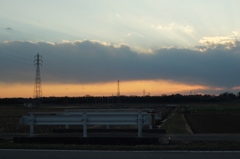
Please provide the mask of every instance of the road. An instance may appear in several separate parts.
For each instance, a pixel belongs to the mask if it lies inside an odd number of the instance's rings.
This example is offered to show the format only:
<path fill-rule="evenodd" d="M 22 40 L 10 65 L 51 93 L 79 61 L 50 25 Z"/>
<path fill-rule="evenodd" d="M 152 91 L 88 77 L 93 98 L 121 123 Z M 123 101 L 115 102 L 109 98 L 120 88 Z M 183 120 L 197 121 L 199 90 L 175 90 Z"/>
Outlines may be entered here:
<path fill-rule="evenodd" d="M 165 143 L 169 141 L 175 141 L 179 142 L 184 141 L 190 142 L 195 141 L 240 141 L 240 134 L 147 134 L 147 133 L 142 136 L 147 137 L 154 137 L 159 138 L 160 143 Z M 89 138 L 94 137 L 104 138 L 109 137 L 136 137 L 136 133 L 121 133 L 123 132 L 117 133 L 108 133 L 101 132 L 97 133 L 89 133 Z M 82 133 L 49 133 L 47 134 L 41 134 L 34 136 L 37 137 L 61 137 L 65 138 L 70 137 L 82 137 Z M 27 137 L 30 135 L 27 133 L 0 133 L 0 140 L 13 140 L 13 137 Z"/>
<path fill-rule="evenodd" d="M 61 159 L 70 159 L 68 158 L 75 159 L 114 159 L 151 159 L 194 159 L 211 159 L 215 158 L 220 159 L 233 159 L 240 158 L 240 151 L 92 151 L 70 150 L 36 150 L 14 149 L 0 149 L 0 158 L 3 159 L 50 159 L 54 158 Z"/>
<path fill-rule="evenodd" d="M 163 139 L 167 137 L 172 140 L 175 141 L 240 141 L 240 134 L 166 134 L 163 138 Z"/>

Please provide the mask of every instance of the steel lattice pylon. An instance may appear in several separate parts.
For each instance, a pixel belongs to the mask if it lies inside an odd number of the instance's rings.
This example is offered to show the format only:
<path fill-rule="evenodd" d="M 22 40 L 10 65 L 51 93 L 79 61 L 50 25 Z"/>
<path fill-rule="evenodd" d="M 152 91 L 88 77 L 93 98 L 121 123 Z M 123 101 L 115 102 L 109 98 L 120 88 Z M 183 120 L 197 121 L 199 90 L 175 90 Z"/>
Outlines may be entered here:
<path fill-rule="evenodd" d="M 38 53 L 35 57 L 34 62 L 35 67 L 36 65 L 36 73 L 35 77 L 34 92 L 34 98 L 38 100 L 36 101 L 39 106 L 39 103 L 40 105 L 39 100 L 42 96 L 41 80 L 40 71 L 40 65 L 42 65 L 43 59 L 42 61 L 42 56 Z"/>

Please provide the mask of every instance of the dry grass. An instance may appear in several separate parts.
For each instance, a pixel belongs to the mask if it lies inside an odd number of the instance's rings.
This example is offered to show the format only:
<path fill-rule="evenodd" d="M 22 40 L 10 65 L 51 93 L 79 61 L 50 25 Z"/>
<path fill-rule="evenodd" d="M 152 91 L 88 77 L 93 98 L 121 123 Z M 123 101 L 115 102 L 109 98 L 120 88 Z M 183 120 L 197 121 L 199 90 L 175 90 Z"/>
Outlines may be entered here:
<path fill-rule="evenodd" d="M 162 125 L 161 128 L 166 130 L 166 133 L 169 134 L 192 134 L 191 128 L 190 127 L 186 121 L 183 114 L 178 112 L 176 108 L 172 113 Z"/>

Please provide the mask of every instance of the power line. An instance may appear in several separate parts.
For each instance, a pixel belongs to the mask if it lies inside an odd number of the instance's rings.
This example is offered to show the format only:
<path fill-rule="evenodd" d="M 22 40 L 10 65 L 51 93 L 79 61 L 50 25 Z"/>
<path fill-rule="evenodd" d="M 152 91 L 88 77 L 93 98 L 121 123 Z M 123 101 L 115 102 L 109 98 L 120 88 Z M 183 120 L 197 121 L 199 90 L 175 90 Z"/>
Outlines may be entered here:
<path fill-rule="evenodd" d="M 59 78 L 63 81 L 67 82 L 72 81 L 72 78 L 70 78 L 69 74 L 68 74 L 61 70 L 53 67 L 47 64 L 45 60 L 44 68 L 45 72 L 47 71 L 49 75 L 53 75 L 54 76 L 50 76 L 55 79 L 57 80 L 55 81 L 59 80 Z"/>
<path fill-rule="evenodd" d="M 31 55 L 29 52 L 17 50 L 13 48 L 11 48 L 7 46 L 0 45 L 0 49 L 4 51 L 5 52 L 0 52 L 0 61 L 2 61 L 1 64 L 8 68 L 12 67 L 12 69 L 15 69 L 17 64 L 19 69 L 21 69 L 23 65 L 24 66 L 27 67 L 23 69 L 27 69 L 31 68 L 26 66 L 31 66 L 31 63 L 27 62 L 30 61 Z M 51 60 L 51 55 L 47 60 L 49 61 L 44 61 L 44 68 L 45 68 L 43 73 L 45 72 L 49 75 L 46 77 L 51 77 L 54 81 L 58 81 L 60 78 L 60 81 L 66 82 L 70 82 L 73 81 L 73 77 L 72 79 L 73 73 L 71 76 L 69 71 L 63 71 L 63 65 L 64 67 L 66 66 L 59 61 L 56 61 L 56 58 L 52 59 Z M 1 72 L 6 72 L 6 70 L 4 69 L 0 69 Z M 28 49 L 26 46 L 21 46 L 24 48 Z M 12 65 L 9 63 L 14 63 L 14 65 Z M 58 63 L 56 65 L 55 61 L 56 62 Z M 21 63 L 22 66 L 20 66 Z M 10 70 L 9 73 L 11 72 Z"/>
<path fill-rule="evenodd" d="M 33 66 L 29 63 L 25 61 L 29 61 L 29 57 L 31 57 L 32 56 L 24 52 L 7 47 L 4 47 L 0 45 L 0 48 L 6 51 L 4 53 L 0 53 L 0 60 L 8 61 L 5 63 L 8 64 L 9 64 L 10 61 L 16 63 L 20 64 L 24 64 L 26 66 Z M 59 77 L 60 77 L 66 81 L 68 80 L 66 79 L 67 77 L 69 81 L 70 80 L 69 75 L 62 71 L 61 69 L 55 68 L 52 67 L 53 62 L 51 62 L 51 66 L 46 63 L 45 64 L 45 70 L 51 73 L 48 75 L 53 75 L 53 74 L 58 76 Z M 5 72 L 7 71 L 5 70 L 0 70 Z M 57 77 L 56 79 L 58 79 Z M 4 48 L 6 49 L 3 49 Z"/>

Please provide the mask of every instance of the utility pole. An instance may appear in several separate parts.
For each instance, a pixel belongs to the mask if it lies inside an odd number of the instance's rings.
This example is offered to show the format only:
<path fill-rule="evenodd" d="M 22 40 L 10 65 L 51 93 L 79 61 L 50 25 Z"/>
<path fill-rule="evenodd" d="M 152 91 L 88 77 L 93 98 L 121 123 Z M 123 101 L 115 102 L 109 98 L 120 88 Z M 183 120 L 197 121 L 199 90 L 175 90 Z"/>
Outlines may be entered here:
<path fill-rule="evenodd" d="M 120 104 L 120 83 L 118 79 L 117 84 L 117 103 Z"/>
<path fill-rule="evenodd" d="M 40 99 L 42 96 L 41 80 L 40 71 L 40 64 L 42 67 L 42 62 L 43 62 L 41 54 L 40 56 L 39 53 L 38 54 L 34 56 L 34 66 L 36 66 L 35 84 L 34 85 L 34 94 L 35 102 L 37 103 L 34 103 L 38 106 L 40 106 Z"/>

